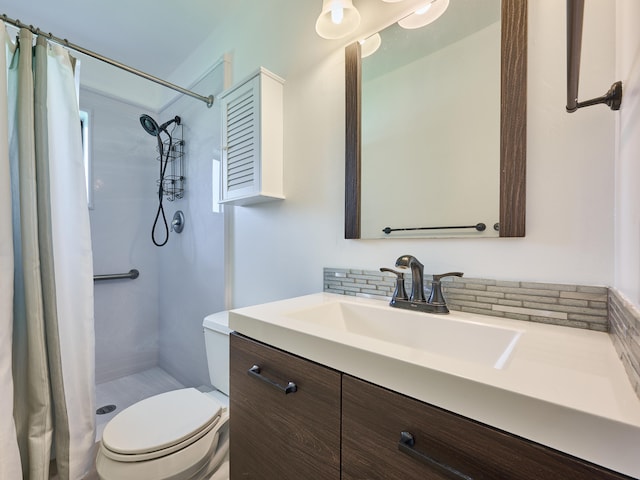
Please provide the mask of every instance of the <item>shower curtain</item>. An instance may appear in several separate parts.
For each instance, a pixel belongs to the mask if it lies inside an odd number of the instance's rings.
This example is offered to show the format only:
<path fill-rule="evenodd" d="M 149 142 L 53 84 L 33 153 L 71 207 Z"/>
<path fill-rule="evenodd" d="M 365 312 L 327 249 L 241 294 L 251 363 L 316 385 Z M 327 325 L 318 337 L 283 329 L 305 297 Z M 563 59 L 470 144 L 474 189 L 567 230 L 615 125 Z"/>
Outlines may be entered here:
<path fill-rule="evenodd" d="M 0 348 L 0 480 L 47 480 L 51 460 L 55 456 L 59 479 L 81 479 L 91 467 L 95 433 L 93 293 L 92 253 L 85 186 L 80 124 L 73 61 L 65 50 L 38 36 L 34 47 L 32 34 L 26 29 L 20 30 L 17 44 L 13 44 L 4 24 L 0 24 L 4 54 L 0 56 L 0 153 Z"/>

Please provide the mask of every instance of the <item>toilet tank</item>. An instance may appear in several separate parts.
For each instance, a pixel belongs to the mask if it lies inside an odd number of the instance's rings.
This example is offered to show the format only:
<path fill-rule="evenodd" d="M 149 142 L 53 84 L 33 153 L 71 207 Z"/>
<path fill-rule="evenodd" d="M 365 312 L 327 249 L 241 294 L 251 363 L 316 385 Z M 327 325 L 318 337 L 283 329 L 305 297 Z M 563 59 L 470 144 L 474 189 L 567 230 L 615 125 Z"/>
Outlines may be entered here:
<path fill-rule="evenodd" d="M 209 375 L 212 385 L 218 390 L 227 395 L 229 394 L 229 334 L 231 331 L 228 326 L 228 310 L 205 316 L 203 323 L 206 353 L 208 364 Z"/>

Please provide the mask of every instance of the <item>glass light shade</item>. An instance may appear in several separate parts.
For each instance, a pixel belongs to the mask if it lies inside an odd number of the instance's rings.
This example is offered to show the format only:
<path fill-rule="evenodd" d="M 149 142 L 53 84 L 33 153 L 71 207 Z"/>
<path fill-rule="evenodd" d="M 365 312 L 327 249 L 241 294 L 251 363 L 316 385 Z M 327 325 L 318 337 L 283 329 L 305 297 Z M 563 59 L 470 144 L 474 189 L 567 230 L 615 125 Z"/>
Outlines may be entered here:
<path fill-rule="evenodd" d="M 404 0 L 382 0 L 383 2 L 390 3 L 396 3 Z"/>
<path fill-rule="evenodd" d="M 382 39 L 379 33 L 376 33 L 365 39 L 359 41 L 361 48 L 361 58 L 364 58 L 372 54 L 377 51 L 381 44 Z"/>
<path fill-rule="evenodd" d="M 436 20 L 445 12 L 449 5 L 449 0 L 433 0 L 429 2 L 425 2 L 424 6 L 417 10 L 413 13 L 397 22 L 402 28 L 409 29 L 414 29 L 423 27 L 431 23 Z"/>
<path fill-rule="evenodd" d="M 360 14 L 354 6 L 352 0 L 323 0 L 323 5 L 321 13 L 316 22 L 316 31 L 319 36 L 328 39 L 336 39 L 341 38 L 356 30 L 360 22 Z M 339 23 L 334 23 L 333 18 L 337 20 L 342 16 L 342 19 Z M 343 11 L 341 16 L 339 11 L 340 7 Z"/>

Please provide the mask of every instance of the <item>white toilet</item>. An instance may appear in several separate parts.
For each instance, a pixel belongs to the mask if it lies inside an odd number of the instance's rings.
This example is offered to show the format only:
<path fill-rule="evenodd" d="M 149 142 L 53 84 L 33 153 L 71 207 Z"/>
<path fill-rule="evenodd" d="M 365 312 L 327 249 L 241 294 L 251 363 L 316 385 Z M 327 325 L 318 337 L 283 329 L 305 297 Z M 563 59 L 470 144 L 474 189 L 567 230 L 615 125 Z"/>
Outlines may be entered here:
<path fill-rule="evenodd" d="M 105 427 L 96 459 L 96 468 L 100 480 L 228 480 L 228 435 L 229 343 L 228 312 L 222 312 L 205 317 L 203 322 L 206 352 L 211 383 L 217 390 L 205 393 L 193 388 L 186 388 L 157 395 L 143 400 L 127 408 L 114 417 Z"/>

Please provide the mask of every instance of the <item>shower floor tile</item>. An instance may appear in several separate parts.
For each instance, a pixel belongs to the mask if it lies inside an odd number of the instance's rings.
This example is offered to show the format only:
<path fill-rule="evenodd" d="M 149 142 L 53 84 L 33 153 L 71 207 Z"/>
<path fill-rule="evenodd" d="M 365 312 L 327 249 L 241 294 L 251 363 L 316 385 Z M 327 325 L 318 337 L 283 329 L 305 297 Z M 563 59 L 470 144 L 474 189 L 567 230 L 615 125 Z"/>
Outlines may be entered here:
<path fill-rule="evenodd" d="M 104 383 L 96 385 L 96 409 L 111 404 L 116 405 L 116 410 L 107 414 L 96 415 L 96 441 L 100 440 L 106 423 L 118 413 L 127 407 L 141 400 L 154 395 L 177 389 L 184 388 L 182 384 L 158 366 L 154 368 Z"/>

